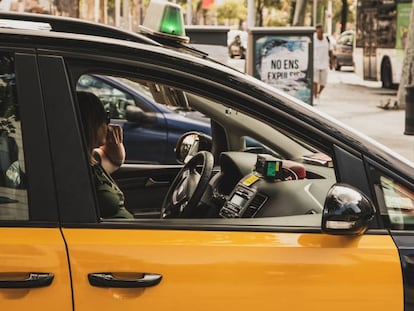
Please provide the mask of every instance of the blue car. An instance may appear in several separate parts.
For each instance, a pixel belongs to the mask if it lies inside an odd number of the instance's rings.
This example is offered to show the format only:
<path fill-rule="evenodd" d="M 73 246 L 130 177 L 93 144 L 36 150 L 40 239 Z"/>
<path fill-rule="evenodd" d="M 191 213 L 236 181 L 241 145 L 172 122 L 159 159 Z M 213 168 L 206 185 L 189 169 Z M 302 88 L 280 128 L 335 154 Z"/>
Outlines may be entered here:
<path fill-rule="evenodd" d="M 111 123 L 120 125 L 124 132 L 124 143 L 126 150 L 126 163 L 176 164 L 175 146 L 180 136 L 185 132 L 194 131 L 210 134 L 210 120 L 202 114 L 191 110 L 189 107 L 182 107 L 182 101 L 178 97 L 176 102 L 160 103 L 156 102 L 155 97 L 160 101 L 166 96 L 160 96 L 166 92 L 175 92 L 165 87 L 162 89 L 155 85 L 146 86 L 141 83 L 105 75 L 82 75 L 77 84 L 77 90 L 89 91 L 97 95 L 103 103 L 111 118 Z"/>

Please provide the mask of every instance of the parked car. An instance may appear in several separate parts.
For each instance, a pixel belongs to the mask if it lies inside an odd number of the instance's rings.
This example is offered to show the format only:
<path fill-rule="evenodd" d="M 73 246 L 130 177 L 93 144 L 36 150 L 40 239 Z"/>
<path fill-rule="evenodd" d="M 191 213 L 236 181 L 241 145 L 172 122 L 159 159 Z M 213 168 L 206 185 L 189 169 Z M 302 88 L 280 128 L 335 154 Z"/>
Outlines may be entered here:
<path fill-rule="evenodd" d="M 150 38 L 103 25 L 60 17 L 0 12 L 0 39 L 0 134 L 15 140 L 17 147 L 7 143 L 1 151 L 10 165 L 0 177 L 8 180 L 0 185 L 0 305 L 5 310 L 142 310 L 257 310 L 331 310 L 333 306 L 343 310 L 411 310 L 413 305 L 412 277 L 414 252 L 414 164 L 304 103 L 250 76 L 220 64 L 188 48 L 179 40 L 186 36 L 171 24 L 158 34 L 156 15 L 150 15 L 154 28 Z M 139 84 L 161 98 L 155 102 L 179 102 L 210 118 L 211 135 L 195 132 L 182 134 L 175 148 L 178 164 L 127 164 L 111 175 L 125 194 L 125 206 L 136 219 L 114 219 L 101 217 L 80 119 L 76 90 L 84 76 L 109 76 Z M 275 153 L 268 155 L 246 152 L 246 138 L 253 138 Z M 125 116 L 142 113 L 126 97 Z M 159 3 L 158 16 L 171 16 L 174 12 L 163 14 L 161 9 L 175 4 L 164 1 Z M 147 143 L 138 143 L 140 149 L 147 150 Z M 129 126 L 139 128 L 142 124 L 134 123 Z"/>
<path fill-rule="evenodd" d="M 334 62 L 335 70 L 340 71 L 342 66 L 354 66 L 353 54 L 353 50 L 355 37 L 354 31 L 344 31 L 338 38 L 334 47 Z"/>

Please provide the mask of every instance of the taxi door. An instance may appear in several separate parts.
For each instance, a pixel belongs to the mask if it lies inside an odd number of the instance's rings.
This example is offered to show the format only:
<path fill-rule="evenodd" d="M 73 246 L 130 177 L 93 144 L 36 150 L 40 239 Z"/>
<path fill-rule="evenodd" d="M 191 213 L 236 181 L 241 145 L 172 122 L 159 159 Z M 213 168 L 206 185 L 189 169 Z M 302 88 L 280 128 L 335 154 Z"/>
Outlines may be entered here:
<path fill-rule="evenodd" d="M 247 232 L 220 231 L 173 230 L 157 229 L 149 230 L 134 228 L 132 224 L 107 223 L 93 228 L 69 228 L 62 230 L 68 245 L 73 283 L 75 309 L 81 311 L 93 309 L 102 310 L 297 310 L 329 311 L 333 308 L 338 311 L 359 310 L 403 310 L 403 296 L 401 270 L 397 251 L 391 238 L 387 235 L 366 234 L 359 237 L 333 236 L 317 233 Z"/>
<path fill-rule="evenodd" d="M 72 310 L 72 296 L 68 262 L 65 244 L 59 228 L 57 206 L 54 187 L 43 105 L 40 91 L 35 54 L 28 50 L 16 51 L 0 48 L 0 221 L 0 310 Z"/>

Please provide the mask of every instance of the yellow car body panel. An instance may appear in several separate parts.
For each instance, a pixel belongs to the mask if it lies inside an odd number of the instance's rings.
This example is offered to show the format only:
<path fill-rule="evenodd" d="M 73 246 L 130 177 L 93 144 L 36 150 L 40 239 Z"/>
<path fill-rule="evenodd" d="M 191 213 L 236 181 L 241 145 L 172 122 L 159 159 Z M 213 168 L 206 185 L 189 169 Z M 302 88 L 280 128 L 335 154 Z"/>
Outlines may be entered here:
<path fill-rule="evenodd" d="M 72 310 L 72 301 L 71 286 L 67 256 L 63 238 L 58 228 L 0 228 L 0 281 L 13 280 L 19 281 L 28 278 L 30 272 L 41 273 L 53 273 L 54 278 L 51 284 L 45 287 L 13 289 L 9 288 L 0 288 L 0 310 L 7 310 L 11 311 L 24 310 L 63 311 L 68 310 Z"/>
<path fill-rule="evenodd" d="M 308 233 L 304 234 L 290 233 L 234 232 L 109 229 L 62 229 L 68 245 L 73 281 L 76 311 L 91 310 L 236 310 L 305 310 L 310 311 L 389 310 L 403 310 L 403 284 L 399 256 L 392 239 L 387 235 L 364 235 L 356 237 Z M 88 281 L 88 274 L 98 272 L 119 273 L 119 277 L 132 278 L 141 273 L 157 273 L 163 276 L 162 281 L 156 286 L 138 289 L 103 288 L 91 286 Z"/>

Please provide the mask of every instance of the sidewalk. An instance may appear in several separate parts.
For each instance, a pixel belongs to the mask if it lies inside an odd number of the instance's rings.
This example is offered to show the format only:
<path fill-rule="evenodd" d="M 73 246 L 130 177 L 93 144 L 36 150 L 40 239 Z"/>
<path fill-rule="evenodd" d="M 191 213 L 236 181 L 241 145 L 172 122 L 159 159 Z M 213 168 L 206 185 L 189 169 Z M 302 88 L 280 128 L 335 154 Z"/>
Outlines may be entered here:
<path fill-rule="evenodd" d="M 414 136 L 404 135 L 405 121 L 405 110 L 386 110 L 378 107 L 387 101 L 396 99 L 396 90 L 391 90 L 381 89 L 381 82 L 376 82 L 364 81 L 356 76 L 356 74 L 350 71 L 338 72 L 334 71 L 329 72 L 328 84 L 322 94 L 319 103 L 314 107 L 330 115 L 344 123 L 374 139 L 410 160 L 414 162 Z"/>

